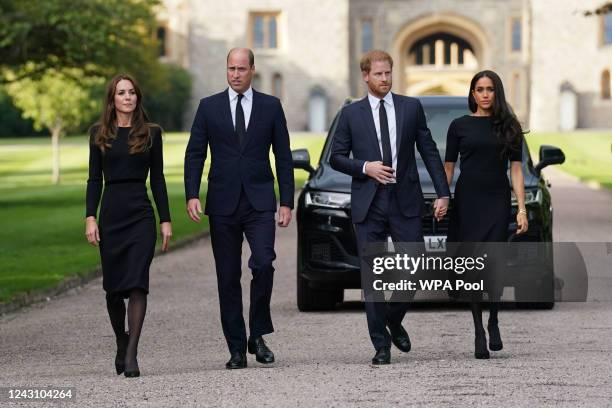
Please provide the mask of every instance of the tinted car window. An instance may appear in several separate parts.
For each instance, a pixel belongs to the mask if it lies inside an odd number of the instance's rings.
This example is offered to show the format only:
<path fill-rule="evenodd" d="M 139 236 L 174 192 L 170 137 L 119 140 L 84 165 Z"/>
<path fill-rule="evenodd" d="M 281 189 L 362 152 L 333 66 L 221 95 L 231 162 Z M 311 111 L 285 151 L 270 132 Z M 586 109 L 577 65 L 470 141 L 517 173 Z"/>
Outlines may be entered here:
<path fill-rule="evenodd" d="M 466 109 L 457 108 L 456 106 L 430 106 L 424 105 L 424 109 L 428 127 L 430 130 L 434 140 L 440 150 L 445 150 L 447 133 L 450 123 L 457 118 L 465 115 L 468 113 Z"/>

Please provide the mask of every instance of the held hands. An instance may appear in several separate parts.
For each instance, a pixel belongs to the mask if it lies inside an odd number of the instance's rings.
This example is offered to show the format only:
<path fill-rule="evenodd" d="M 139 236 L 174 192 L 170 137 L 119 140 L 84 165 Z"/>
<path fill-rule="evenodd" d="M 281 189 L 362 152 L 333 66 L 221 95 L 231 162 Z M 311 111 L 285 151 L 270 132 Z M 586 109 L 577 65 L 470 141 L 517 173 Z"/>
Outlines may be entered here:
<path fill-rule="evenodd" d="M 86 218 L 86 222 L 85 235 L 87 239 L 90 244 L 97 247 L 100 241 L 100 237 L 97 223 L 95 217 L 91 216 Z"/>
<path fill-rule="evenodd" d="M 278 212 L 278 226 L 283 227 L 287 227 L 292 219 L 291 208 L 287 206 L 280 206 Z"/>
<path fill-rule="evenodd" d="M 172 235 L 172 229 L 171 222 L 164 222 L 160 224 L 160 230 L 162 237 L 162 245 L 161 250 L 164 252 L 168 250 L 168 246 L 170 238 Z"/>
<path fill-rule="evenodd" d="M 527 215 L 524 213 L 519 211 L 516 218 L 518 227 L 516 233 L 517 235 L 520 234 L 527 232 L 528 228 L 528 222 Z"/>
<path fill-rule="evenodd" d="M 395 180 L 394 171 L 392 167 L 385 166 L 380 160 L 375 162 L 367 162 L 365 165 L 365 174 L 370 177 L 385 185 Z"/>
<path fill-rule="evenodd" d="M 439 198 L 434 201 L 434 216 L 438 222 L 439 221 L 447 214 L 447 212 L 449 201 L 449 197 L 444 197 L 446 198 Z"/>
<path fill-rule="evenodd" d="M 203 214 L 200 201 L 198 198 L 193 198 L 188 200 L 187 205 L 187 211 L 188 215 L 192 221 L 197 222 L 199 223 L 201 219 L 200 220 L 200 215 Z"/>

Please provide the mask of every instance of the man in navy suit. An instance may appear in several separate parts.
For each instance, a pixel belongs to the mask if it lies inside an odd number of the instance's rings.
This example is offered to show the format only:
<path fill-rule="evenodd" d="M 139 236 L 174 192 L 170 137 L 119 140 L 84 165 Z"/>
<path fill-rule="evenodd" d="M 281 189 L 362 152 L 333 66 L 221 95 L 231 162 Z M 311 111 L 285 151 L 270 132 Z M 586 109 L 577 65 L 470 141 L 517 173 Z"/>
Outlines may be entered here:
<path fill-rule="evenodd" d="M 386 242 L 389 235 L 394 242 L 423 242 L 421 219 L 425 209 L 415 157 L 415 144 L 428 170 L 439 198 L 435 202 L 435 215 L 439 220 L 446 214 L 450 193 L 439 153 L 427 126 L 423 108 L 417 99 L 391 93 L 393 60 L 385 51 L 374 50 L 364 55 L 360 64 L 363 78 L 368 88 L 368 94 L 363 100 L 343 107 L 333 140 L 330 164 L 334 169 L 352 176 L 351 195 L 351 212 L 360 254 L 363 255 L 364 247 L 367 243 Z M 390 364 L 390 342 L 407 353 L 411 347 L 409 336 L 401 323 L 406 311 L 406 303 L 394 303 L 376 302 L 366 298 L 366 310 L 369 333 L 376 352 L 372 364 Z"/>
<path fill-rule="evenodd" d="M 210 231 L 217 276 L 222 326 L 231 356 L 226 365 L 228 369 L 247 367 L 246 350 L 255 355 L 258 362 L 266 364 L 274 362 L 274 355 L 261 336 L 274 332 L 270 312 L 270 303 L 273 283 L 276 198 L 274 190 L 274 179 L 269 158 L 270 146 L 274 153 L 280 196 L 280 206 L 278 210 L 278 225 L 285 228 L 289 225 L 293 206 L 294 188 L 293 166 L 286 120 L 279 99 L 253 90 L 251 84 L 255 69 L 253 52 L 249 49 L 237 48 L 229 51 L 227 58 L 227 78 L 229 89 L 201 100 L 192 126 L 190 139 L 186 149 L 184 174 L 188 216 L 194 221 L 199 222 L 202 211 L 199 195 L 201 179 L 208 148 L 210 147 L 211 157 L 205 212 L 209 217 Z M 252 273 L 250 289 L 249 335 L 247 339 L 242 307 L 241 272 L 241 252 L 244 235 L 252 252 L 248 263 Z"/>

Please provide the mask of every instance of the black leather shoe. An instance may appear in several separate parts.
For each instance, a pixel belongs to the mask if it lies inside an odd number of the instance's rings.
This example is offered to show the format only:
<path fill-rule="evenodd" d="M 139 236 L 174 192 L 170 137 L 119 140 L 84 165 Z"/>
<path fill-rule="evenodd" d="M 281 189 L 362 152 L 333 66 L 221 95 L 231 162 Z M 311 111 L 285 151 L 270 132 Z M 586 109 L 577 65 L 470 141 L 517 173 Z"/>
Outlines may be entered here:
<path fill-rule="evenodd" d="M 489 323 L 487 327 L 489 335 L 489 349 L 492 351 L 499 351 L 503 349 L 503 344 L 500 333 L 498 325 L 494 323 Z"/>
<path fill-rule="evenodd" d="M 129 340 L 129 335 L 126 333 L 122 333 L 124 334 L 116 338 L 117 348 L 115 363 L 116 371 L 117 375 L 121 375 L 125 370 L 125 356 Z"/>
<path fill-rule="evenodd" d="M 250 338 L 248 341 L 248 352 L 251 354 L 255 354 L 257 362 L 264 364 L 274 363 L 275 360 L 273 352 L 268 348 L 264 341 L 263 337 L 259 336 L 260 337 Z"/>
<path fill-rule="evenodd" d="M 397 325 L 388 325 L 390 330 L 391 338 L 393 343 L 400 351 L 405 352 L 409 352 L 411 349 L 411 344 L 409 336 L 407 332 L 401 324 Z"/>
<path fill-rule="evenodd" d="M 378 349 L 375 355 L 372 360 L 372 364 L 375 365 L 383 365 L 390 364 L 390 358 L 391 356 L 390 351 L 390 347 L 386 346 Z"/>
<path fill-rule="evenodd" d="M 232 352 L 231 355 L 230 359 L 226 364 L 226 368 L 229 369 L 240 369 L 245 368 L 247 367 L 247 363 L 246 354 L 241 352 Z"/>
<path fill-rule="evenodd" d="M 487 348 L 487 343 L 486 336 L 482 328 L 482 332 L 475 335 L 475 351 L 474 355 L 476 359 L 490 359 L 490 354 Z"/>

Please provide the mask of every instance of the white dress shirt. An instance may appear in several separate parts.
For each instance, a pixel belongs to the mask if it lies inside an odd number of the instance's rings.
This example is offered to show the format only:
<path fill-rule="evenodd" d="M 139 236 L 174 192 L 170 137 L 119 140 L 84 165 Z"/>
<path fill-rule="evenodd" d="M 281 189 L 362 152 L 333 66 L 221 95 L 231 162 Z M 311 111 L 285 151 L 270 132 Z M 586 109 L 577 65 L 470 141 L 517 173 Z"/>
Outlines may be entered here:
<path fill-rule="evenodd" d="M 245 129 L 247 129 L 249 124 L 250 117 L 252 109 L 253 97 L 253 91 L 250 86 L 243 94 L 244 96 L 241 101 L 241 105 L 243 109 L 245 121 Z M 235 130 L 236 127 L 236 107 L 238 99 L 238 93 L 228 86 L 228 92 L 233 125 Z"/>
<path fill-rule="evenodd" d="M 392 168 L 397 172 L 397 145 L 396 118 L 393 100 L 392 93 L 388 92 L 383 99 L 387 116 L 392 159 Z M 379 111 L 380 107 L 380 98 L 374 96 L 368 93 L 368 99 L 372 112 L 379 146 L 382 158 L 383 155 L 383 150 L 381 136 Z M 365 164 L 364 162 L 363 172 L 365 175 Z"/>

